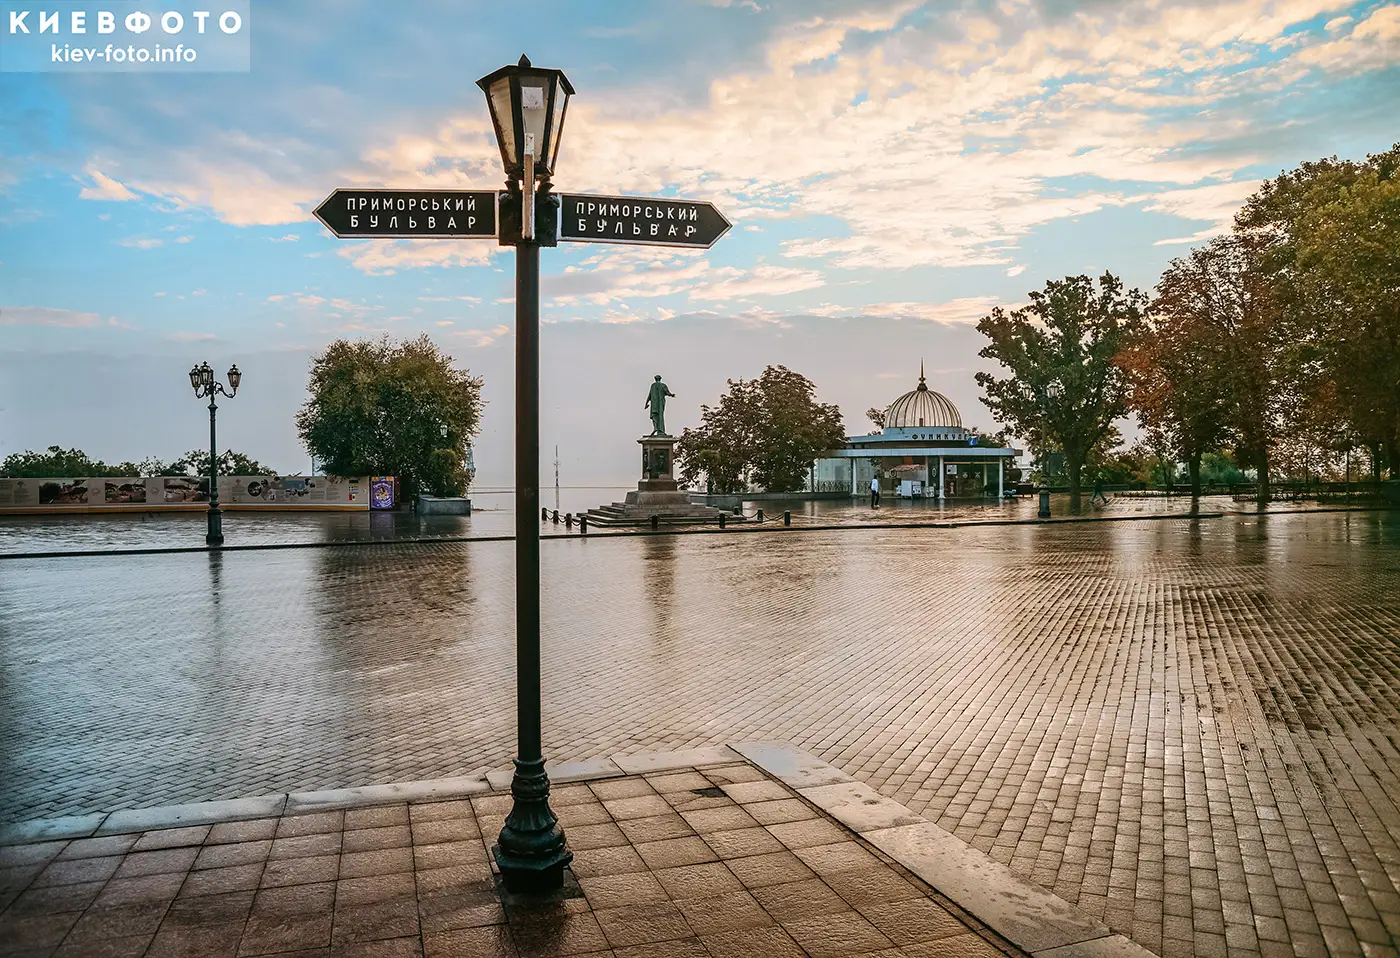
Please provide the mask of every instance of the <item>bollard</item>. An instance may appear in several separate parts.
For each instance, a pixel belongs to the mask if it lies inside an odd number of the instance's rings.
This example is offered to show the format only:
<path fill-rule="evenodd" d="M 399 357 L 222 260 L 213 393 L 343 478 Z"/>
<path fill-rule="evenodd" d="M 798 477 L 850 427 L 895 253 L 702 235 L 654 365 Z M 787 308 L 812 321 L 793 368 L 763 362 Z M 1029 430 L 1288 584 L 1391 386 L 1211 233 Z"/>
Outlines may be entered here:
<path fill-rule="evenodd" d="M 733 507 L 733 514 L 737 516 L 742 515 L 741 506 L 737 505 Z"/>
<path fill-rule="evenodd" d="M 571 529 L 573 525 L 573 517 L 571 513 L 566 513 L 564 520 L 566 527 Z"/>
<path fill-rule="evenodd" d="M 757 509 L 757 522 L 762 523 L 764 520 L 764 511 L 761 509 Z"/>
<path fill-rule="evenodd" d="M 587 518 L 586 514 L 581 514 L 579 517 L 579 530 L 580 534 L 587 534 Z"/>
<path fill-rule="evenodd" d="M 722 511 L 718 516 L 718 524 L 720 529 L 724 529 L 726 526 L 726 516 Z"/>
<path fill-rule="evenodd" d="M 1050 499 L 1049 489 L 1043 488 L 1039 491 L 1038 518 L 1051 518 Z"/>
<path fill-rule="evenodd" d="M 791 523 L 791 515 L 790 511 L 785 511 L 783 517 L 784 525 L 790 527 Z"/>
<path fill-rule="evenodd" d="M 541 521 L 548 521 L 548 509 L 543 507 L 541 509 Z"/>
<path fill-rule="evenodd" d="M 659 527 L 659 515 L 652 515 L 650 518 L 650 525 L 653 530 L 657 530 Z"/>
<path fill-rule="evenodd" d="M 554 524 L 558 524 L 560 520 L 559 513 L 555 509 L 552 514 L 552 521 Z"/>

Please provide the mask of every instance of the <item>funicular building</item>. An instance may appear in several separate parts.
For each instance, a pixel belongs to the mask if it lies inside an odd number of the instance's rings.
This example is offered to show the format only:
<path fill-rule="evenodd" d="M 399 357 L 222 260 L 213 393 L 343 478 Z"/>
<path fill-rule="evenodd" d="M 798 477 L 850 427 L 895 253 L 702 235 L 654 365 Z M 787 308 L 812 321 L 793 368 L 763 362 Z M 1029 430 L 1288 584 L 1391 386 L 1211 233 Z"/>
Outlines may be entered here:
<path fill-rule="evenodd" d="M 928 388 L 921 363 L 917 387 L 894 400 L 886 409 L 884 428 L 878 433 L 849 437 L 844 447 L 817 461 L 814 468 L 815 489 L 849 486 L 854 497 L 865 496 L 873 476 L 880 476 L 882 494 L 907 497 L 956 498 L 1000 497 L 1006 493 L 1006 467 L 1021 451 L 1011 448 L 979 445 L 980 436 L 965 428 L 958 410 L 946 396 Z"/>

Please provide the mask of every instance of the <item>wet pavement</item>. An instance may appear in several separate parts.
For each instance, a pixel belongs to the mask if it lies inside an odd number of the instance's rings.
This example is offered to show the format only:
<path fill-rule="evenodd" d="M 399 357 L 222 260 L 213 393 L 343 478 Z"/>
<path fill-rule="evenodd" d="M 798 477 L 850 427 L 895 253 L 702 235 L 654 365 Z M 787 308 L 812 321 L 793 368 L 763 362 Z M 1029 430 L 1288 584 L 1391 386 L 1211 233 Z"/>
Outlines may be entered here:
<path fill-rule="evenodd" d="M 550 958 L 568 955 L 626 958 L 747 958 L 751 957 L 996 958 L 1024 956 L 893 860 L 751 765 L 740 762 L 603 779 L 555 787 L 551 802 L 575 853 L 560 891 L 544 898 L 516 895 L 503 888 L 490 851 L 512 802 L 509 793 L 397 803 L 107 834 L 0 849 L 0 904 L 0 954 L 12 943 L 32 958 L 255 956 L 293 953 L 300 958 Z"/>
<path fill-rule="evenodd" d="M 224 511 L 222 524 L 228 546 L 335 543 L 403 539 L 512 537 L 515 530 L 514 494 L 504 490 L 474 491 L 472 516 L 419 516 L 412 512 L 269 512 Z M 0 515 L 0 554 L 162 548 L 203 548 L 206 528 L 205 513 L 159 513 L 32 516 Z M 767 521 L 777 522 L 787 510 L 795 525 L 833 524 L 838 525 L 922 522 L 1026 521 L 1035 519 L 1039 504 L 1033 495 L 1003 500 L 902 500 L 886 497 L 877 508 L 846 498 L 811 501 L 749 501 L 742 508 L 751 519 L 762 508 Z M 1116 496 L 1107 507 L 1084 507 L 1085 516 L 1122 516 L 1188 512 L 1191 503 L 1187 497 Z M 629 488 L 572 487 L 559 490 L 558 507 L 561 517 L 623 499 Z M 1223 496 L 1201 497 L 1200 511 L 1257 512 L 1255 505 Z M 1276 512 L 1320 508 L 1317 503 L 1274 502 L 1269 508 Z M 577 528 L 549 522 L 541 524 L 542 534 L 575 534 Z M 1053 516 L 1068 517 L 1068 496 L 1052 495 Z M 543 505 L 555 510 L 554 490 L 541 490 Z"/>
<path fill-rule="evenodd" d="M 1161 955 L 1395 954 L 1400 922 L 1400 514 L 1352 512 L 1093 524 L 550 541 L 543 550 L 544 716 L 547 755 L 558 759 L 765 738 L 786 739 L 829 761 Z M 302 789 L 445 777 L 505 764 L 513 753 L 513 547 L 507 542 L 0 562 L 0 820 L 15 820 Z"/>

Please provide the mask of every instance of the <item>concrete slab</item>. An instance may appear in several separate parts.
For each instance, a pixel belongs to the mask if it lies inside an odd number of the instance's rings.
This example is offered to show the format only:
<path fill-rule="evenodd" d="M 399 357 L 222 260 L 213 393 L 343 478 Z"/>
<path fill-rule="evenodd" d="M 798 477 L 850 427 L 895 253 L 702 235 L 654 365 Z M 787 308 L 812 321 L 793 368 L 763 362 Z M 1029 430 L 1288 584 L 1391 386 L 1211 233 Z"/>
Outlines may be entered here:
<path fill-rule="evenodd" d="M 102 823 L 107 813 L 95 813 L 87 815 L 36 820 L 0 825 L 0 846 L 23 844 L 51 840 L 83 838 L 91 836 Z"/>
<path fill-rule="evenodd" d="M 636 774 L 675 769 L 742 762 L 744 757 L 727 746 L 676 750 L 672 751 L 628 754 L 618 754 L 611 757 L 612 762 L 628 774 Z"/>
<path fill-rule="evenodd" d="M 1156 958 L 1155 954 L 1121 935 L 1114 935 L 1104 938 L 1100 938 L 1074 944 L 1033 952 L 1034 958 Z"/>
<path fill-rule="evenodd" d="M 142 809 L 123 810 L 111 813 L 94 833 L 98 836 L 130 833 L 189 825 L 239 821 L 280 816 L 285 808 L 287 798 L 285 794 Z"/>
<path fill-rule="evenodd" d="M 284 814 L 292 814 L 371 805 L 445 800 L 490 791 L 493 787 L 484 776 L 468 776 L 442 779 L 355 787 L 343 789 L 292 793 L 288 796 Z"/>
<path fill-rule="evenodd" d="M 1112 935 L 1108 927 L 1087 917 L 1071 904 L 1015 874 L 1010 869 L 932 823 L 923 823 L 869 831 L 861 836 L 1017 946 L 1034 953 Z"/>
<path fill-rule="evenodd" d="M 863 782 L 842 782 L 796 789 L 798 793 L 851 829 L 863 834 L 867 831 L 926 822 L 924 818 L 913 813 L 904 806 L 883 796 Z"/>
<path fill-rule="evenodd" d="M 855 782 L 854 778 L 804 751 L 782 742 L 761 741 L 735 744 L 729 746 L 751 762 L 795 789 L 831 784 Z"/>

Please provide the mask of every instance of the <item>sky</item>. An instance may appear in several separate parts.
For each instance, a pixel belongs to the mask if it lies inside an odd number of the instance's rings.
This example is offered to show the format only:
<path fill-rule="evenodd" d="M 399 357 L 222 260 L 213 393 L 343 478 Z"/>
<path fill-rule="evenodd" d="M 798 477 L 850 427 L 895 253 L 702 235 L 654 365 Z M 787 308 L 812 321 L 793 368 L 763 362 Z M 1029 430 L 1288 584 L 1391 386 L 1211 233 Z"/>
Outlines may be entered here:
<path fill-rule="evenodd" d="M 477 78 L 520 57 L 564 70 L 574 86 L 555 179 L 557 190 L 711 200 L 735 226 L 709 251 L 562 243 L 541 253 L 541 462 L 549 485 L 556 444 L 565 486 L 634 482 L 637 438 L 651 429 L 643 403 L 653 374 L 669 383 L 668 431 L 693 426 L 733 380 L 781 363 L 811 378 L 820 401 L 839 404 L 851 435 L 870 430 L 864 412 L 916 386 L 919 362 L 969 425 L 996 429 L 974 381 L 983 340 L 974 325 L 996 305 L 1017 306 L 1049 279 L 1110 271 L 1148 292 L 1170 260 L 1223 231 L 1259 182 L 1320 156 L 1364 157 L 1400 142 L 1400 5 L 1369 0 L 983 0 L 865 3 L 836 0 L 618 0 L 518 5 L 461 0 L 251 0 L 247 72 L 0 72 L 0 454 L 58 444 L 109 461 L 169 458 L 207 443 L 207 414 L 185 376 L 196 362 L 244 370 L 240 395 L 220 405 L 219 442 L 289 475 L 311 467 L 294 425 L 312 356 L 335 338 L 429 335 L 484 384 L 485 412 L 474 447 L 479 487 L 513 482 L 514 251 L 487 240 L 336 240 L 310 213 L 337 186 L 499 189 L 504 179 Z"/>

